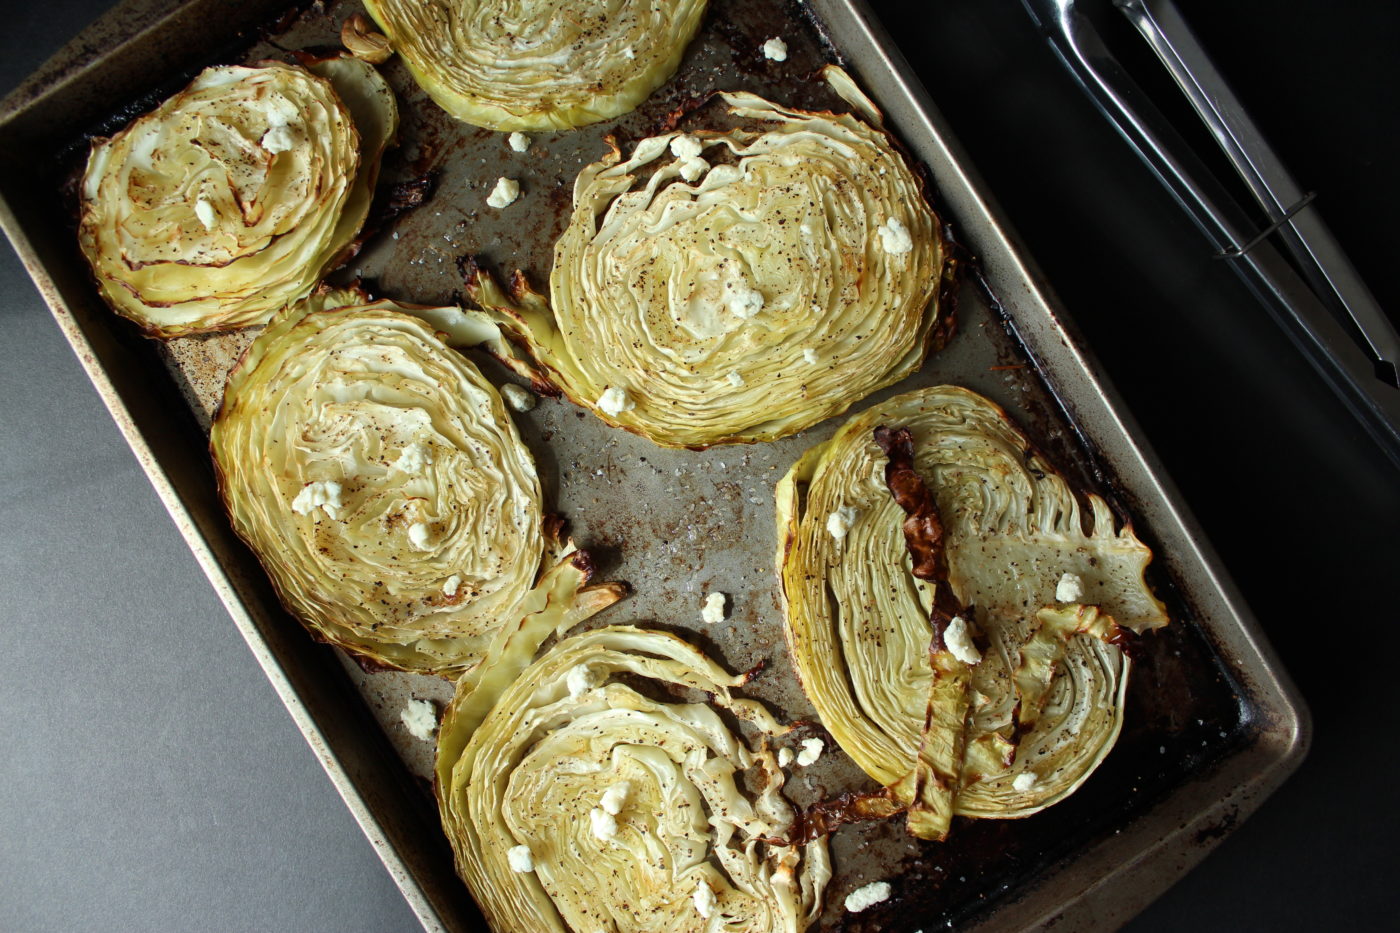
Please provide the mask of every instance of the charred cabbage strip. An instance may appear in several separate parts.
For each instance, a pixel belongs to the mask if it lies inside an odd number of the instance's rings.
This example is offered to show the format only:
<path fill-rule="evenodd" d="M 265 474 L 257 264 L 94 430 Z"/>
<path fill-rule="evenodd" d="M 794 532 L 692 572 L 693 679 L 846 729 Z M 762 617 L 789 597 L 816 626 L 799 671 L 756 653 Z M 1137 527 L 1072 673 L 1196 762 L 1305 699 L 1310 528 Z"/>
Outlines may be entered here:
<path fill-rule="evenodd" d="M 278 62 L 206 68 L 188 87 L 111 138 L 95 141 L 81 186 L 79 241 L 107 303 L 154 335 L 165 337 L 233 328 L 264 322 L 276 311 L 308 295 L 351 245 L 367 215 L 382 153 L 395 134 L 398 116 L 392 91 L 371 65 L 338 57 L 303 68 Z"/>
<path fill-rule="evenodd" d="M 482 720 L 470 698 L 455 697 L 441 724 L 435 785 L 443 822 L 461 873 L 495 931 L 802 931 L 815 921 L 831 870 L 824 840 L 789 847 L 776 841 L 794 825 L 794 811 L 781 793 L 783 774 L 768 746 L 772 737 L 786 731 L 760 704 L 731 695 L 748 678 L 730 675 L 690 644 L 668 633 L 616 626 L 571 637 L 554 646 L 520 675 Z M 730 725 L 730 717 L 742 721 L 757 737 L 748 742 Z"/>
<path fill-rule="evenodd" d="M 958 723 L 964 723 L 961 770 L 951 808 L 954 814 L 1001 818 L 1028 815 L 1070 794 L 1109 752 L 1120 729 L 1128 668 L 1117 626 L 1140 632 L 1167 624 L 1166 614 L 1142 578 L 1152 554 L 1096 495 L 1081 500 L 995 405 L 967 390 L 946 386 L 915 391 L 874 406 L 805 454 L 778 486 L 778 564 L 786 610 L 786 632 L 804 688 L 831 734 L 863 769 L 909 805 L 920 788 L 918 768 L 928 768 L 929 742 L 955 742 Z M 939 652 L 930 621 L 939 585 L 918 579 L 902 531 L 906 515 L 885 485 L 886 458 L 872 436 L 880 424 L 911 429 L 914 467 L 933 494 L 944 531 L 948 586 L 958 605 L 972 607 L 960 638 L 979 630 L 978 646 L 965 642 L 968 708 L 963 712 L 956 683 L 960 668 L 935 669 Z M 1068 606 L 1056 600 L 1057 585 L 1066 572 L 1079 577 L 1084 593 Z M 949 648 L 951 632 L 937 633 Z"/>
<path fill-rule="evenodd" d="M 912 833 L 922 838 L 945 839 L 951 823 L 954 796 L 957 791 L 963 759 L 971 677 L 968 658 L 957 656 L 947 642 L 947 636 L 968 612 L 953 596 L 947 582 L 947 563 L 944 547 L 945 534 L 933 495 L 914 466 L 912 434 L 906 426 L 894 431 L 882 425 L 874 430 L 874 441 L 886 455 L 885 484 L 906 516 L 901 528 L 912 565 L 909 571 L 916 579 L 933 582 L 928 658 L 933 680 L 927 700 L 925 719 L 913 770 L 897 788 L 898 796 L 910 801 L 908 824 Z"/>
<path fill-rule="evenodd" d="M 366 6 L 422 87 L 440 107 L 459 120 L 498 131 L 567 130 L 630 112 L 675 72 L 706 8 L 703 0 L 368 0 Z"/>
<path fill-rule="evenodd" d="M 423 319 L 454 321 L 453 309 L 414 308 L 390 302 L 336 308 L 356 294 L 324 293 L 279 315 L 253 343 L 231 377 L 210 439 L 221 487 L 236 530 L 260 557 L 287 608 L 319 636 L 378 666 L 454 676 L 510 654 L 499 641 L 533 639 L 529 653 L 545 638 L 620 598 L 620 586 L 587 587 L 592 571 L 585 557 L 554 541 L 543 520 L 536 469 L 497 393 L 470 362 L 445 346 Z"/>
<path fill-rule="evenodd" d="M 582 171 L 575 185 L 573 215 L 556 248 L 548 301 L 531 290 L 518 272 L 508 293 L 476 268 L 469 273 L 469 293 L 527 347 L 544 379 L 607 421 L 667 446 L 692 447 L 776 439 L 803 430 L 917 369 L 930 347 L 945 262 L 939 223 L 923 198 L 922 185 L 883 132 L 853 115 L 791 111 L 745 92 L 720 96 L 742 129 L 672 133 L 641 140 L 627 158 L 617 149 Z"/>

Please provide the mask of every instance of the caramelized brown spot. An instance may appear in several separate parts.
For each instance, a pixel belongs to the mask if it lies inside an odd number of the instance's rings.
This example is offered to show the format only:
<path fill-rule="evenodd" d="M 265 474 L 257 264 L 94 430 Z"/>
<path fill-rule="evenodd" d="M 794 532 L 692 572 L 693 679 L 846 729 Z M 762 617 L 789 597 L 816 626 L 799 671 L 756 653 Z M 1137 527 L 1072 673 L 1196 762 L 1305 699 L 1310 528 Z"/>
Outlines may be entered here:
<path fill-rule="evenodd" d="M 1118 648 L 1128 658 L 1135 659 L 1141 656 L 1141 648 L 1138 636 L 1129 629 L 1115 624 L 1112 631 L 1103 641 Z"/>
<path fill-rule="evenodd" d="M 582 550 L 578 550 L 570 557 L 570 561 L 573 566 L 580 571 L 583 577 L 583 582 L 586 583 L 592 579 L 596 571 L 596 567 L 592 556 L 588 551 Z"/>
<path fill-rule="evenodd" d="M 886 485 L 907 516 L 902 527 L 906 544 L 913 562 L 913 576 L 936 583 L 931 621 L 933 629 L 930 652 L 943 650 L 942 635 L 954 616 L 964 612 L 947 583 L 948 573 L 945 549 L 945 533 L 933 495 L 914 466 L 912 433 L 906 426 L 895 430 L 881 425 L 874 432 L 875 442 L 889 458 L 885 473 Z"/>
<path fill-rule="evenodd" d="M 849 792 L 832 799 L 819 802 L 800 812 L 785 838 L 768 838 L 763 841 L 775 845 L 801 845 L 833 832 L 842 825 L 873 820 L 886 819 L 905 811 L 906 807 L 895 801 L 890 790 L 886 788 L 876 792 L 859 793 Z"/>

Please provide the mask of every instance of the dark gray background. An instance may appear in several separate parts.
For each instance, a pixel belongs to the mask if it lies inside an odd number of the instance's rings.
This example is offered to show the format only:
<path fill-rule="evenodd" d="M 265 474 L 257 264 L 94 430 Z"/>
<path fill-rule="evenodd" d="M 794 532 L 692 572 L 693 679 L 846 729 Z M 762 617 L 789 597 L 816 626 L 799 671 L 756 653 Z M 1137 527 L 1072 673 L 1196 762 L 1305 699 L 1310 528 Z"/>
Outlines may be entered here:
<path fill-rule="evenodd" d="M 1063 77 L 1015 2 L 873 0 L 1142 425 L 1314 708 L 1314 752 L 1295 777 L 1207 861 L 1130 926 L 1133 931 L 1388 928 L 1400 903 L 1393 877 L 1400 762 L 1391 736 L 1400 554 L 1400 474 L 1385 463 L 1126 149 Z M 0 653 L 7 663 L 0 692 L 0 930 L 415 930 L 417 925 L 215 599 L 11 251 L 0 256 Z M 1323 210 L 1385 305 L 1400 307 L 1396 251 L 1400 15 L 1393 4 L 1312 0 L 1180 0 L 1230 77 Z M 108 5 L 107 0 L 7 2 L 0 37 L 0 89 L 9 89 Z"/>

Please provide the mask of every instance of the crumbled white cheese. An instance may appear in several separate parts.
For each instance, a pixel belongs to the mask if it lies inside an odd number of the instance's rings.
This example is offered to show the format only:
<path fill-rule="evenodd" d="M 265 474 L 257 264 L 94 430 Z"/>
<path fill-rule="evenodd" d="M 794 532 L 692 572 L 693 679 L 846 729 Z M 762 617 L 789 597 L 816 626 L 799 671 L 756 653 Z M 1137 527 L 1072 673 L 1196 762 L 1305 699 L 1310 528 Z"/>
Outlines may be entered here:
<path fill-rule="evenodd" d="M 1015 791 L 1024 793 L 1032 789 L 1037 782 L 1037 776 L 1031 772 L 1022 772 L 1015 777 L 1012 783 Z"/>
<path fill-rule="evenodd" d="M 670 151 L 675 157 L 684 161 L 699 158 L 703 151 L 703 145 L 699 139 L 687 134 L 682 134 L 673 138 L 670 143 Z"/>
<path fill-rule="evenodd" d="M 287 125 L 280 123 L 273 123 L 264 134 L 260 142 L 261 147 L 270 153 L 277 154 L 294 148 L 296 144 L 295 137 Z"/>
<path fill-rule="evenodd" d="M 618 830 L 617 821 L 613 815 L 600 808 L 594 808 L 589 812 L 593 835 L 599 840 L 606 841 L 613 839 L 616 835 Z"/>
<path fill-rule="evenodd" d="M 742 375 L 736 371 L 731 371 L 727 376 L 727 381 L 734 387 L 740 387 L 744 385 L 745 381 Z"/>
<path fill-rule="evenodd" d="M 680 173 L 683 179 L 689 182 L 695 182 L 709 167 L 708 163 L 701 157 L 703 146 L 702 142 L 694 136 L 682 134 L 673 138 L 670 144 L 670 151 L 681 163 Z"/>
<path fill-rule="evenodd" d="M 508 143 L 511 149 L 517 152 L 524 152 L 528 150 L 531 142 L 530 137 L 523 133 L 519 132 L 511 132 L 508 137 Z"/>
<path fill-rule="evenodd" d="M 764 55 L 767 59 L 778 62 L 786 61 L 788 54 L 788 47 L 785 41 L 777 36 L 769 39 L 763 44 L 762 49 Z"/>
<path fill-rule="evenodd" d="M 503 209 L 515 201 L 520 195 L 520 186 L 517 181 L 504 177 L 499 177 L 486 202 L 488 206 L 498 209 Z"/>
<path fill-rule="evenodd" d="M 1061 577 L 1056 586 L 1055 599 L 1060 603 L 1078 603 L 1084 598 L 1084 586 L 1082 578 L 1076 574 L 1066 572 Z"/>
<path fill-rule="evenodd" d="M 401 720 L 408 731 L 413 737 L 423 741 L 430 741 L 437 726 L 437 710 L 431 701 L 416 699 L 410 699 L 401 713 Z"/>
<path fill-rule="evenodd" d="M 522 844 L 513 847 L 507 851 L 507 860 L 510 868 L 516 873 L 527 873 L 535 871 L 531 851 L 527 845 Z"/>
<path fill-rule="evenodd" d="M 791 748 L 783 747 L 778 750 L 777 760 L 780 767 L 786 767 L 793 763 L 795 756 Z"/>
<path fill-rule="evenodd" d="M 682 178 L 688 182 L 693 182 L 700 178 L 709 168 L 708 162 L 702 158 L 696 158 L 683 161 L 679 170 L 679 172 Z"/>
<path fill-rule="evenodd" d="M 701 614 L 702 622 L 713 624 L 721 622 L 725 618 L 726 598 L 725 594 L 718 592 L 711 592 L 706 597 Z"/>
<path fill-rule="evenodd" d="M 713 891 L 705 881 L 701 880 L 698 884 L 693 894 L 693 903 L 698 914 L 704 919 L 710 918 L 717 903 L 716 898 Z"/>
<path fill-rule="evenodd" d="M 462 581 L 461 575 L 453 574 L 444 583 L 442 589 L 444 595 L 450 598 L 456 595 L 461 585 Z"/>
<path fill-rule="evenodd" d="M 636 53 L 634 47 L 628 46 L 623 48 L 622 55 L 629 60 L 634 60 L 636 57 Z"/>
<path fill-rule="evenodd" d="M 433 549 L 430 539 L 430 529 L 426 523 L 416 522 L 408 528 L 408 536 L 411 544 L 417 551 L 428 551 Z"/>
<path fill-rule="evenodd" d="M 979 663 L 982 658 L 981 653 L 974 643 L 968 630 L 966 622 L 961 616 L 954 616 L 944 633 L 943 640 L 948 649 L 956 659 L 966 664 L 971 665 Z"/>
<path fill-rule="evenodd" d="M 566 676 L 566 684 L 571 698 L 576 698 L 591 689 L 597 684 L 592 671 L 587 665 L 579 665 L 572 668 Z"/>
<path fill-rule="evenodd" d="M 433 463 L 431 451 L 423 443 L 415 442 L 404 447 L 394 464 L 394 468 L 406 474 L 417 474 L 423 471 L 424 467 Z"/>
<path fill-rule="evenodd" d="M 907 227 L 899 219 L 891 217 L 879 229 L 879 234 L 882 246 L 885 252 L 894 255 L 900 255 L 908 253 L 913 249 L 913 240 Z"/>
<path fill-rule="evenodd" d="M 196 202 L 194 210 L 197 217 L 206 230 L 211 229 L 217 223 L 217 212 L 212 202 L 201 196 Z"/>
<path fill-rule="evenodd" d="M 818 760 L 824 749 L 824 741 L 819 738 L 810 738 L 802 740 L 802 749 L 796 756 L 796 764 L 802 767 L 810 766 Z"/>
<path fill-rule="evenodd" d="M 304 486 L 292 502 L 292 510 L 306 516 L 320 506 L 330 518 L 335 519 L 343 505 L 341 499 L 342 485 L 333 481 L 315 481 Z"/>
<path fill-rule="evenodd" d="M 820 361 L 815 350 L 811 348 L 804 348 L 803 353 L 804 361 L 809 364 L 816 364 Z"/>
<path fill-rule="evenodd" d="M 607 415 L 615 417 L 622 413 L 635 408 L 635 403 L 630 397 L 625 389 L 615 386 L 610 386 L 602 393 L 597 402 L 598 408 Z"/>
<path fill-rule="evenodd" d="M 880 881 L 868 884 L 851 892 L 846 898 L 844 904 L 846 910 L 850 912 L 860 912 L 889 898 L 892 892 L 889 882 Z"/>
<path fill-rule="evenodd" d="M 536 406 L 537 400 L 533 393 L 515 383 L 504 383 L 501 388 L 501 393 L 508 406 L 519 413 L 531 410 Z"/>
<path fill-rule="evenodd" d="M 764 298 L 761 292 L 751 287 L 741 273 L 733 275 L 724 282 L 725 302 L 726 306 L 731 313 L 745 320 L 753 318 L 764 307 Z"/>
<path fill-rule="evenodd" d="M 621 812 L 631 788 L 630 784 L 624 780 L 610 786 L 603 794 L 600 803 L 601 808 L 607 813 L 615 816 Z"/>
<path fill-rule="evenodd" d="M 843 506 L 829 514 L 826 524 L 827 531 L 835 540 L 844 540 L 860 512 L 852 506 Z"/>

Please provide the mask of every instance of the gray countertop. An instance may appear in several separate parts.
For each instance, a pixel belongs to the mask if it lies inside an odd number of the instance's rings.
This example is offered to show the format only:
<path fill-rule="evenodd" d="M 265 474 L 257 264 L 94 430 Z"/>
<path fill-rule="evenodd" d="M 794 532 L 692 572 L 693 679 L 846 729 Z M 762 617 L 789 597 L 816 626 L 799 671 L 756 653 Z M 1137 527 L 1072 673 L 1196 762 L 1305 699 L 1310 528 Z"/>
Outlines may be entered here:
<path fill-rule="evenodd" d="M 1135 930 L 1303 929 L 1345 924 L 1367 928 L 1400 901 L 1380 862 L 1399 822 L 1394 802 L 1359 806 L 1353 797 L 1396 786 L 1400 761 L 1383 746 L 1394 703 L 1382 683 L 1397 646 L 1394 572 L 1400 565 L 1400 482 L 1279 336 L 1266 328 L 1228 274 L 1198 257 L 1191 229 L 1043 56 L 1017 4 L 887 2 L 875 3 L 940 101 L 957 73 L 971 81 L 944 110 L 1193 506 L 1314 708 L 1319 738 L 1302 771 L 1214 855 L 1132 925 Z M 0 930 L 416 930 L 418 925 L 267 683 L 170 522 L 12 252 L 0 249 L 0 470 L 0 647 L 7 666 L 1 685 Z M 0 89 L 9 90 L 108 5 L 107 0 L 8 3 L 0 43 Z M 1383 300 L 1395 307 L 1397 270 L 1365 257 L 1395 255 L 1395 225 L 1366 223 L 1368 207 L 1396 208 L 1391 188 L 1351 194 L 1365 243 L 1356 258 Z M 1351 116 L 1354 158 L 1375 175 L 1378 158 L 1395 165 L 1396 116 L 1392 105 L 1367 126 Z M 1324 48 L 1298 60 L 1303 84 L 1351 58 Z M 1359 640 L 1380 676 L 1343 678 Z M 1321 632 L 1338 661 L 1315 664 Z M 1334 4 L 1357 15 L 1353 29 L 1374 32 L 1354 4 Z M 1242 20 L 1260 4 L 1230 0 Z M 1332 186 L 1347 198 L 1350 176 Z"/>
<path fill-rule="evenodd" d="M 6 669 L 0 685 L 0 929 L 13 932 L 90 930 L 409 931 L 420 928 L 205 580 L 8 244 L 0 257 L 0 484 L 6 491 L 0 506 L 0 653 Z M 109 5 L 108 0 L 47 0 L 41 3 L 7 3 L 0 38 L 0 87 L 8 91 Z"/>

